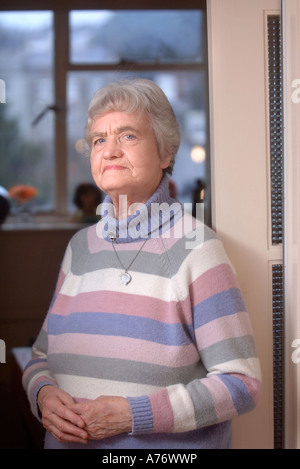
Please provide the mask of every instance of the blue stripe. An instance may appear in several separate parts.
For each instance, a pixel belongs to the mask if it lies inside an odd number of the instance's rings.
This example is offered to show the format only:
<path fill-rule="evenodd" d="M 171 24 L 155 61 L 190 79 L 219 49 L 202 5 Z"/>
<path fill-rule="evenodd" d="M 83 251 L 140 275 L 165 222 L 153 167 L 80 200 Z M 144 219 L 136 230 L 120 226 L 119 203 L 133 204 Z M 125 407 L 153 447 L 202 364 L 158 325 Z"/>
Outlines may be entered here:
<path fill-rule="evenodd" d="M 73 313 L 67 316 L 56 315 L 54 314 L 50 315 L 48 325 L 48 333 L 51 335 L 57 335 L 67 333 L 76 333 L 106 335 L 119 336 L 139 339 L 169 345 L 175 345 L 179 346 L 191 344 L 193 335 L 193 325 L 171 324 L 163 323 L 152 319 L 125 315 L 113 313 L 91 313 L 85 312 L 83 313 Z"/>
<path fill-rule="evenodd" d="M 221 379 L 226 386 L 229 391 L 233 401 L 235 407 L 239 415 L 243 414 L 243 413 L 251 411 L 256 406 L 244 383 L 236 377 L 228 375 L 218 375 L 219 379 Z"/>
<path fill-rule="evenodd" d="M 47 363 L 47 359 L 35 358 L 37 359 L 31 359 L 24 368 L 23 372 L 25 372 L 27 369 L 28 368 L 35 364 L 40 363 Z"/>
<path fill-rule="evenodd" d="M 245 304 L 241 294 L 240 290 L 236 288 L 233 288 L 214 295 L 203 301 L 195 306 L 193 310 L 195 321 L 195 328 L 201 327 L 209 322 L 224 316 L 228 316 L 237 313 L 241 311 L 246 311 Z"/>
<path fill-rule="evenodd" d="M 132 422 L 133 426 L 131 434 L 132 435 L 150 433 L 153 431 L 153 420 L 152 409 L 149 397 L 147 396 L 140 396 L 134 398 L 132 397 L 128 397 L 128 401 L 131 409 L 132 415 Z"/>

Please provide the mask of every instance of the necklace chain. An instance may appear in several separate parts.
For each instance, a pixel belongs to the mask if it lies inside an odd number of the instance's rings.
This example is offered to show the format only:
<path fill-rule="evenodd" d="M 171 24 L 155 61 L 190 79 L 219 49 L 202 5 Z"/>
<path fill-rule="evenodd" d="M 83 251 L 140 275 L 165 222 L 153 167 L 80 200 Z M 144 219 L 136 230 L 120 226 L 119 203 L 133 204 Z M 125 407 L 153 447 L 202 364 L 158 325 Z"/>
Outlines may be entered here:
<path fill-rule="evenodd" d="M 148 239 L 148 238 L 143 242 L 140 248 L 131 262 L 126 269 L 120 258 L 115 248 L 114 242 L 116 238 L 114 234 L 110 233 L 112 234 L 109 235 L 111 240 L 113 249 L 116 256 L 120 264 L 123 268 L 124 272 L 121 276 L 121 282 L 126 285 L 131 281 L 131 276 L 128 272 L 128 271 L 134 262 L 146 243 Z"/>

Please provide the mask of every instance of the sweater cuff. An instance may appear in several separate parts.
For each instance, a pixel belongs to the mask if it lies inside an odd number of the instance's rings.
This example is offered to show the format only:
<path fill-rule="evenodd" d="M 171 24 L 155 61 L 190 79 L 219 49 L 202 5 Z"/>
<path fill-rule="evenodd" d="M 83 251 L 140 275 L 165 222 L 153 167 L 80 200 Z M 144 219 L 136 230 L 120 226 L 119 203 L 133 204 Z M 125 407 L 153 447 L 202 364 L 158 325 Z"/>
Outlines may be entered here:
<path fill-rule="evenodd" d="M 131 435 L 151 433 L 153 432 L 153 420 L 151 404 L 148 396 L 142 396 L 134 398 L 132 397 L 127 398 L 130 405 L 131 412 L 132 416 L 132 430 Z"/>
<path fill-rule="evenodd" d="M 39 391 L 45 386 L 52 386 L 57 387 L 57 386 L 53 381 L 49 381 L 45 380 L 46 381 L 40 381 L 34 388 L 32 393 L 31 402 L 32 407 L 31 408 L 33 413 L 37 419 L 41 422 L 42 422 L 42 417 L 38 406 L 37 399 Z"/>

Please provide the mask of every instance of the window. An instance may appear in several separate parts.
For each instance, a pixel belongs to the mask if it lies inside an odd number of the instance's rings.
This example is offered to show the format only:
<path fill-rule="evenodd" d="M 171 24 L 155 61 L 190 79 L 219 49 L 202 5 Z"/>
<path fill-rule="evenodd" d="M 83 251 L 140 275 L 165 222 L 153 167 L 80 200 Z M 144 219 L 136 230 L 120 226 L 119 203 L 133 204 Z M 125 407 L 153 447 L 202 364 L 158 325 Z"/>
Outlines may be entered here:
<path fill-rule="evenodd" d="M 118 64 L 123 62 L 160 64 L 165 63 L 188 62 L 201 62 L 203 58 L 203 42 L 201 37 L 202 19 L 202 12 L 198 10 L 146 10 L 142 11 L 136 10 L 130 11 L 120 10 L 116 11 L 70 11 L 70 62 L 79 64 L 96 63 Z M 178 41 L 178 31 L 183 40 Z"/>
<path fill-rule="evenodd" d="M 2 77 L 8 87 L 6 105 L 0 105 L 1 118 L 6 122 L 13 122 L 17 130 L 17 142 L 26 149 L 25 153 L 17 150 L 15 155 L 8 152 L 5 159 L 5 138 L 0 137 L 1 164 L 5 167 L 0 185 L 7 187 L 18 183 L 34 185 L 40 191 L 35 204 L 40 209 L 53 209 L 57 213 L 64 214 L 74 210 L 72 203 L 74 191 L 79 183 L 92 181 L 88 158 L 80 153 L 80 143 L 83 136 L 88 104 L 95 91 L 109 81 L 125 77 L 138 76 L 152 79 L 164 90 L 174 109 L 181 127 L 182 141 L 176 161 L 172 178 L 177 190 L 177 197 L 183 202 L 192 202 L 194 189 L 200 185 L 208 183 L 207 98 L 207 78 L 205 28 L 205 15 L 203 9 L 189 10 L 79 10 L 32 12 L 0 12 L 0 34 L 6 38 L 6 42 L 1 41 L 0 52 L 1 63 L 5 63 L 5 72 Z M 19 61 L 18 80 L 12 56 L 22 51 L 23 55 Z M 17 93 L 22 93 L 23 102 L 17 99 Z M 21 41 L 22 47 L 18 49 L 17 40 Z"/>
<path fill-rule="evenodd" d="M 42 117 L 45 110 L 54 102 L 53 77 L 53 12 L 0 12 L 0 48 L 1 78 L 5 82 L 6 94 L 5 103 L 0 104 L 0 185 L 7 189 L 16 184 L 32 185 L 38 189 L 37 203 L 40 207 L 47 208 L 53 207 L 54 193 L 54 124 L 53 113 L 49 112 Z"/>

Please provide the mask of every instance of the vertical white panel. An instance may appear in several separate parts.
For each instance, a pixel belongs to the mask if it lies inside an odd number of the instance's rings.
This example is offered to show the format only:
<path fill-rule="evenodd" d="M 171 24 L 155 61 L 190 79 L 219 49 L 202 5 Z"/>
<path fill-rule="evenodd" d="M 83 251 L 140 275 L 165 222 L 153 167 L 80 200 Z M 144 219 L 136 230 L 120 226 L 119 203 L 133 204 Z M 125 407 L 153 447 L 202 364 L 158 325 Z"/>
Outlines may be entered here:
<path fill-rule="evenodd" d="M 285 244 L 285 256 L 284 260 L 285 270 L 286 357 L 285 369 L 286 373 L 286 384 L 285 388 L 286 400 L 286 420 L 285 431 L 287 448 L 300 448 L 300 301 L 299 297 L 300 287 L 300 257 L 299 246 L 300 224 L 300 105 L 300 0 L 284 0 L 283 5 L 283 37 L 284 59 L 283 63 L 284 74 L 285 130 Z"/>
<path fill-rule="evenodd" d="M 266 12 L 280 14 L 280 0 L 208 0 L 209 69 L 212 171 L 212 191 L 213 225 L 221 239 L 237 271 L 245 301 L 251 318 L 263 372 L 263 388 L 261 398 L 257 408 L 253 412 L 234 420 L 234 448 L 273 448 L 273 380 L 272 303 L 272 263 L 278 260 L 282 262 L 282 248 L 270 246 L 269 147 L 266 37 Z"/>

